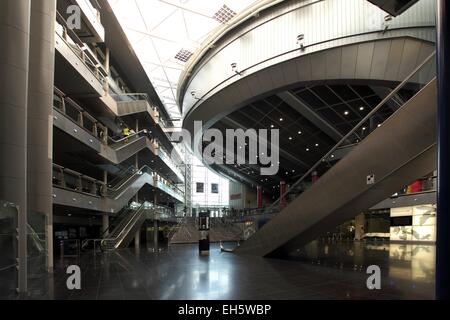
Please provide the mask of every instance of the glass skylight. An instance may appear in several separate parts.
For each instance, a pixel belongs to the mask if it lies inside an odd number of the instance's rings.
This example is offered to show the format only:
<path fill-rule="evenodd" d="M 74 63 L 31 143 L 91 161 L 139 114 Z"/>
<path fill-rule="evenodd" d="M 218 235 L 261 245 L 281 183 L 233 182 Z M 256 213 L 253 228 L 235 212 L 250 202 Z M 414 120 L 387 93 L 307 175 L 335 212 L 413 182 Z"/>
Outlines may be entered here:
<path fill-rule="evenodd" d="M 166 109 L 173 119 L 177 119 L 181 117 L 176 99 L 179 78 L 186 64 L 210 33 L 222 25 L 228 23 L 233 17 L 258 1 L 259 0 L 108 0 L 121 24 Z"/>

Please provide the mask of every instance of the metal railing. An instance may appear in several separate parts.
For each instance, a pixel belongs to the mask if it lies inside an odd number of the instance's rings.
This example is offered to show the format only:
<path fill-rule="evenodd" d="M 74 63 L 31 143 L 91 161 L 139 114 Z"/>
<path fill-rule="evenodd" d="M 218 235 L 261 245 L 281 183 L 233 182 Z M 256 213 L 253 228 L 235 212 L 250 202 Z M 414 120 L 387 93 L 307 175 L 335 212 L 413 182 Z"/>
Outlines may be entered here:
<path fill-rule="evenodd" d="M 117 241 L 119 241 L 124 234 L 126 236 L 130 229 L 142 216 L 147 209 L 146 203 L 143 203 L 129 218 L 124 216 L 124 219 L 129 219 L 121 221 L 116 228 L 120 228 L 119 233 L 114 237 L 110 238 L 92 239 L 88 239 L 84 240 L 81 247 L 83 248 L 87 246 L 88 243 L 93 242 L 94 246 L 94 254 L 97 248 L 97 243 L 100 243 L 100 248 L 106 245 L 111 244 L 116 245 Z M 122 228 L 122 223 L 124 225 Z M 114 229 L 113 232 L 114 234 Z"/>
<path fill-rule="evenodd" d="M 78 104 L 73 100 L 65 95 L 62 91 L 55 87 L 54 88 L 53 107 L 59 111 L 77 124 L 103 143 L 106 143 L 108 136 L 108 128 L 95 119 L 94 117 L 87 112 Z"/>
<path fill-rule="evenodd" d="M 157 182 L 163 183 L 158 187 L 168 187 L 163 189 L 165 191 L 172 191 L 184 197 L 183 191 L 163 178 L 151 168 L 147 165 L 135 170 L 130 169 L 130 175 L 124 177 L 113 187 L 104 183 L 104 182 L 75 171 L 53 163 L 53 185 L 61 188 L 70 190 L 99 197 L 102 196 L 113 196 L 122 191 L 125 186 L 139 176 L 146 174 L 153 176 L 155 186 L 159 186 Z"/>
<path fill-rule="evenodd" d="M 374 115 L 382 108 L 392 101 L 399 91 L 406 88 L 411 85 L 414 89 L 418 89 L 417 92 L 430 82 L 435 76 L 436 68 L 434 67 L 435 59 L 435 52 L 428 57 L 392 91 L 374 108 L 349 132 L 329 151 L 306 172 L 302 175 L 300 179 L 292 185 L 289 188 L 280 198 L 268 207 L 264 209 L 262 213 L 266 214 L 271 213 L 276 213 L 280 211 L 280 205 L 283 198 L 287 200 L 287 196 L 310 177 L 313 172 L 316 171 L 321 164 L 328 161 L 333 158 L 333 155 L 336 150 L 346 144 L 350 137 L 357 133 L 358 130 L 363 129 Z M 403 101 L 403 105 L 414 96 L 413 94 L 407 101 Z M 379 127 L 383 124 L 379 124 Z"/>
<path fill-rule="evenodd" d="M 103 85 L 107 84 L 108 73 L 105 68 L 98 60 L 95 55 L 88 46 L 88 45 L 83 42 L 72 29 L 67 26 L 67 22 L 61 14 L 57 11 L 57 18 L 56 16 L 57 24 L 56 31 L 66 43 L 70 49 L 74 52 L 83 63 L 92 73 L 99 81 Z M 62 32 L 58 32 L 59 29 Z"/>
<path fill-rule="evenodd" d="M 95 179 L 75 171 L 53 163 L 53 185 L 65 189 L 73 190 L 74 191 L 99 197 L 102 195 L 102 191 L 105 187 L 104 182 Z"/>

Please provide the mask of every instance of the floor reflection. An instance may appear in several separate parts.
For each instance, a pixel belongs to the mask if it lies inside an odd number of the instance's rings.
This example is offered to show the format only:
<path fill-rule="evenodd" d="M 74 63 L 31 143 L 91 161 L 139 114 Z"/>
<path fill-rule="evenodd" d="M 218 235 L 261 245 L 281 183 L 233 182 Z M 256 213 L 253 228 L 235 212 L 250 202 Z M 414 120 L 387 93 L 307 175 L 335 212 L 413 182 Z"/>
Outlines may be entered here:
<path fill-rule="evenodd" d="M 295 261 L 279 260 L 240 256 L 230 253 L 221 253 L 218 246 L 212 245 L 210 257 L 199 257 L 197 246 L 177 246 L 159 251 L 145 249 L 136 254 L 134 249 L 120 251 L 99 255 L 87 254 L 78 259 L 66 258 L 57 261 L 54 276 L 41 281 L 51 282 L 52 292 L 31 291 L 30 299 L 172 299 L 180 300 L 202 299 L 230 299 L 234 300 L 247 299 L 421 299 L 432 299 L 434 295 L 434 246 L 393 245 L 378 243 L 346 243 L 334 244 L 314 243 L 296 254 Z M 82 272 L 82 291 L 69 291 L 66 287 L 66 267 L 72 264 L 80 265 Z M 378 264 L 382 270 L 382 290 L 368 290 L 366 284 L 367 276 L 365 267 L 372 264 Z M 14 298 L 5 296 L 0 294 L 1 298 Z"/>
<path fill-rule="evenodd" d="M 328 267 L 348 268 L 362 270 L 366 270 L 369 265 L 378 265 L 386 273 L 393 278 L 431 283 L 434 283 L 435 273 L 435 264 L 436 256 L 435 245 L 427 244 L 407 244 L 383 242 L 356 242 L 352 241 L 331 243 L 322 241 L 315 241 L 294 253 L 291 257 L 295 260 Z"/>

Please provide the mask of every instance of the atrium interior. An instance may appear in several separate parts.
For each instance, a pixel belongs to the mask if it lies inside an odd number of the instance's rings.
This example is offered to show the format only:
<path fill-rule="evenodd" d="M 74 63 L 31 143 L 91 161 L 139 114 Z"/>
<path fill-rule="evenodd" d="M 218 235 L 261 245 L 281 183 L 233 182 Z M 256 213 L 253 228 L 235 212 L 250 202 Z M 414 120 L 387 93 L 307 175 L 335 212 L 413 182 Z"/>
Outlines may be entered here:
<path fill-rule="evenodd" d="M 449 52 L 448 26 L 449 4 L 441 0 L 1 0 L 0 5 L 0 219 L 0 300 L 433 300 L 449 298 L 450 243 L 448 155 Z"/>

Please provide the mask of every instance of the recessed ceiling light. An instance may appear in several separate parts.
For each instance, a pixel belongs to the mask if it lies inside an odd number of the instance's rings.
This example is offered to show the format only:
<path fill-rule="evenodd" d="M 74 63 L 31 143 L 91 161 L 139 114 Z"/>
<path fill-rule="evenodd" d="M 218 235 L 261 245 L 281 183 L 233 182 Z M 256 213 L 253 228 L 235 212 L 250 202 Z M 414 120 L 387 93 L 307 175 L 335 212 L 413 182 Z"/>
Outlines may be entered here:
<path fill-rule="evenodd" d="M 302 131 L 298 131 L 298 134 L 301 135 L 302 133 Z"/>
<path fill-rule="evenodd" d="M 350 114 L 349 111 L 345 111 L 344 114 L 346 116 L 348 116 Z"/>
<path fill-rule="evenodd" d="M 282 122 L 285 120 L 282 118 L 280 118 L 279 121 Z"/>
<path fill-rule="evenodd" d="M 289 137 L 289 140 L 293 140 L 293 138 L 291 137 Z"/>
<path fill-rule="evenodd" d="M 272 123 L 271 128 L 274 128 L 274 125 Z"/>
<path fill-rule="evenodd" d="M 378 124 L 377 126 L 378 128 L 381 127 L 381 124 Z"/>
<path fill-rule="evenodd" d="M 319 144 L 317 143 L 314 145 L 317 147 L 319 147 Z"/>
<path fill-rule="evenodd" d="M 365 127 L 363 127 L 362 130 L 364 131 L 368 128 Z"/>
<path fill-rule="evenodd" d="M 309 152 L 311 150 L 308 148 L 306 148 L 306 151 Z"/>
<path fill-rule="evenodd" d="M 359 109 L 360 111 L 364 111 L 365 109 L 364 105 L 363 107 L 362 105 Z"/>

